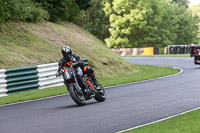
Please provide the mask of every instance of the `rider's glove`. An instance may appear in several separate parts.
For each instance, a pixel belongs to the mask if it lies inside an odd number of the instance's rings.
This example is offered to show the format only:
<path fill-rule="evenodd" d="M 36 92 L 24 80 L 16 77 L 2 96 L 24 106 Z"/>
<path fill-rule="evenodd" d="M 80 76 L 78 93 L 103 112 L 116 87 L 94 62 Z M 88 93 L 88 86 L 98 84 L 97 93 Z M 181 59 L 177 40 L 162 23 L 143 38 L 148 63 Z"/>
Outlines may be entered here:
<path fill-rule="evenodd" d="M 58 72 L 56 73 L 56 77 L 60 76 L 61 74 L 62 73 Z"/>
<path fill-rule="evenodd" d="M 73 67 L 77 67 L 81 64 L 78 62 L 74 63 L 73 62 Z"/>

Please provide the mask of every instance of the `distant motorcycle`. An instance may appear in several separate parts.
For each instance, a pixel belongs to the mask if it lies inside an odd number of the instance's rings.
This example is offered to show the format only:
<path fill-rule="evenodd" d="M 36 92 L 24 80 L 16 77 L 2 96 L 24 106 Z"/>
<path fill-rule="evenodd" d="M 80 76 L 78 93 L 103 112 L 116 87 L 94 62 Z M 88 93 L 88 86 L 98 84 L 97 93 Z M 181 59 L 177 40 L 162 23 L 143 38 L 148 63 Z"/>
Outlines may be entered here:
<path fill-rule="evenodd" d="M 190 54 L 191 57 L 195 56 L 194 57 L 194 64 L 196 65 L 200 65 L 200 49 L 195 48 L 197 49 L 191 49 Z"/>
<path fill-rule="evenodd" d="M 106 96 L 104 88 L 101 86 L 96 87 L 91 79 L 87 75 L 83 75 L 83 73 L 80 67 L 79 66 L 78 68 L 76 63 L 73 63 L 72 67 L 66 67 L 62 70 L 62 74 L 64 81 L 65 85 L 66 85 L 71 97 L 77 105 L 81 106 L 86 104 L 86 100 L 92 99 L 93 97 L 96 101 L 100 102 L 103 102 L 106 98 Z M 85 83 L 82 82 L 84 81 Z M 82 81 L 81 79 L 82 77 Z"/>
<path fill-rule="evenodd" d="M 196 53 L 193 55 L 199 58 L 197 59 L 200 60 L 200 49 L 196 49 Z"/>

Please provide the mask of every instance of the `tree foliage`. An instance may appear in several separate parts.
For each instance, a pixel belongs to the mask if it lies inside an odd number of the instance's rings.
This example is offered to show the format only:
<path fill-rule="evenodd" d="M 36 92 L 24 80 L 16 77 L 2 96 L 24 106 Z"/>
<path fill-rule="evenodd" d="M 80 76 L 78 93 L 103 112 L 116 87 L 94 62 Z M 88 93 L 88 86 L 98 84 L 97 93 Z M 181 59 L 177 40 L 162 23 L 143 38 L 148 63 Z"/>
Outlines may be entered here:
<path fill-rule="evenodd" d="M 199 17 L 199 6 L 192 8 L 188 8 L 188 0 L 0 0 L 0 22 L 13 21 L 17 21 L 36 22 L 45 20 L 49 20 L 54 22 L 61 21 L 69 21 L 77 24 L 95 35 L 100 39 L 105 41 L 108 47 L 116 48 L 125 47 L 144 47 L 148 46 L 161 47 L 174 44 L 187 44 L 198 41 L 197 35 L 200 30 Z"/>
<path fill-rule="evenodd" d="M 98 37 L 99 39 L 103 40 L 108 37 L 110 35 L 108 30 L 109 28 L 109 20 L 107 16 L 105 16 L 105 14 L 103 10 L 102 0 L 91 0 L 89 4 L 92 5 L 86 10 L 82 10 L 78 17 L 77 16 L 76 24 L 77 24 L 87 30 L 91 33 Z"/>
<path fill-rule="evenodd" d="M 33 0 L 33 1 L 38 3 L 42 5 L 43 9 L 46 9 L 44 10 L 48 11 L 49 15 L 49 20 L 54 22 L 59 21 L 73 21 L 75 18 L 79 13 L 79 9 L 78 5 L 77 5 L 75 0 Z"/>
<path fill-rule="evenodd" d="M 199 20 L 197 25 L 199 30 L 198 31 L 198 36 L 197 34 L 198 40 L 199 45 L 200 43 L 200 4 L 198 5 L 194 5 L 188 9 L 190 10 L 188 11 L 191 11 L 194 17 L 198 18 L 198 20 Z"/>
<path fill-rule="evenodd" d="M 172 0 L 172 2 L 174 2 L 180 6 L 182 6 L 188 8 L 189 7 L 189 3 L 191 3 L 187 0 Z"/>
<path fill-rule="evenodd" d="M 48 15 L 46 11 L 41 8 L 37 3 L 33 3 L 32 1 L 28 0 L 1 0 L 0 3 L 0 22 L 5 22 L 9 20 L 25 21 L 36 22 L 48 19 Z"/>
<path fill-rule="evenodd" d="M 120 48 L 121 47 L 136 47 L 153 46 L 157 47 L 175 44 L 188 44 L 196 39 L 196 34 L 197 29 L 196 24 L 197 22 L 195 18 L 191 16 L 187 9 L 184 5 L 177 4 L 176 2 L 155 0 L 113 0 L 113 2 L 106 0 L 104 2 L 104 10 L 107 16 L 109 16 L 110 25 L 109 29 L 111 36 L 105 40 L 108 47 Z"/>
<path fill-rule="evenodd" d="M 193 5 L 192 8 L 191 6 L 189 10 L 192 11 L 193 15 L 196 16 L 200 17 L 200 4 L 196 5 Z"/>
<path fill-rule="evenodd" d="M 89 8 L 90 6 L 91 8 L 90 1 L 92 0 L 76 0 L 76 2 L 81 10 L 85 10 Z"/>

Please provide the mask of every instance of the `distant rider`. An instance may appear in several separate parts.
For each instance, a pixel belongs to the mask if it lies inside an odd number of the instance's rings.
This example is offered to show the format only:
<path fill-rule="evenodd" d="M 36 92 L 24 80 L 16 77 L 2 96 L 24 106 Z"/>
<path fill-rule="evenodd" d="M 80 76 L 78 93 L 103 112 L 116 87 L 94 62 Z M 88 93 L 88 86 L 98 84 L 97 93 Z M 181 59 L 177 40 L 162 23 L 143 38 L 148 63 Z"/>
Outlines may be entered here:
<path fill-rule="evenodd" d="M 190 56 L 193 57 L 194 55 L 194 63 L 195 65 L 199 64 L 200 65 L 198 54 L 198 50 L 196 45 L 195 47 L 195 44 L 191 43 L 193 44 L 190 44 L 190 49 L 191 47 L 190 52 Z M 200 47 L 199 46 L 199 48 L 200 48 Z"/>
<path fill-rule="evenodd" d="M 84 63 L 81 58 L 78 54 L 72 54 L 72 51 L 70 47 L 68 46 L 64 46 L 61 48 L 61 52 L 63 56 L 63 57 L 59 62 L 59 68 L 57 72 L 56 76 L 60 76 L 61 75 L 61 71 L 63 68 L 64 67 L 71 67 L 73 63 L 77 63 L 75 64 L 78 65 L 82 70 L 85 75 L 86 73 L 89 78 L 90 76 L 96 86 L 97 88 L 100 85 L 98 81 L 96 80 L 95 75 L 93 68 L 89 66 L 85 66 Z"/>

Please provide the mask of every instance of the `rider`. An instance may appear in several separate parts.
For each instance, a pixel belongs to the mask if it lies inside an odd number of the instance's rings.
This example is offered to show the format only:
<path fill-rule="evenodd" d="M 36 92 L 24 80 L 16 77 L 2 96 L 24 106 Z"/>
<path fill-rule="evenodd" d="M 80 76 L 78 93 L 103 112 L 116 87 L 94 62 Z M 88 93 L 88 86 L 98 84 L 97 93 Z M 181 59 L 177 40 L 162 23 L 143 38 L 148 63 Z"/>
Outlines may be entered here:
<path fill-rule="evenodd" d="M 100 86 L 100 83 L 96 80 L 95 75 L 93 68 L 89 66 L 85 66 L 84 63 L 81 58 L 78 54 L 72 54 L 72 51 L 70 47 L 68 46 L 64 46 L 61 48 L 61 52 L 63 56 L 63 57 L 59 62 L 59 68 L 57 72 L 56 76 L 60 76 L 61 75 L 61 71 L 63 68 L 64 67 L 71 67 L 73 63 L 77 63 L 75 64 L 77 65 L 81 68 L 85 75 L 86 73 L 93 81 L 96 87 Z"/>
<path fill-rule="evenodd" d="M 191 43 L 190 46 L 191 50 L 190 48 L 190 56 L 193 57 L 194 55 L 194 63 L 195 65 L 199 64 L 200 66 L 200 62 L 198 62 L 198 54 L 197 56 L 198 52 L 197 48 L 194 43 Z"/>

